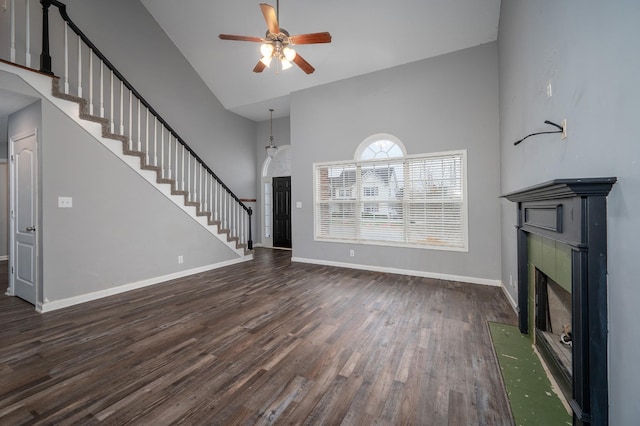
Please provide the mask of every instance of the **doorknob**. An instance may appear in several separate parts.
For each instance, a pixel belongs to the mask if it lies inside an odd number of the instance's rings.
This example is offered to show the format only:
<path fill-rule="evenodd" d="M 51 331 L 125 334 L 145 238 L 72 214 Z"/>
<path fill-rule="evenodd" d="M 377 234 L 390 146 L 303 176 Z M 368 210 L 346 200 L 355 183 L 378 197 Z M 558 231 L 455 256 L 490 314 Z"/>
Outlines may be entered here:
<path fill-rule="evenodd" d="M 27 227 L 25 231 L 30 232 L 32 232 L 36 230 L 36 227 L 34 226 L 31 226 Z"/>

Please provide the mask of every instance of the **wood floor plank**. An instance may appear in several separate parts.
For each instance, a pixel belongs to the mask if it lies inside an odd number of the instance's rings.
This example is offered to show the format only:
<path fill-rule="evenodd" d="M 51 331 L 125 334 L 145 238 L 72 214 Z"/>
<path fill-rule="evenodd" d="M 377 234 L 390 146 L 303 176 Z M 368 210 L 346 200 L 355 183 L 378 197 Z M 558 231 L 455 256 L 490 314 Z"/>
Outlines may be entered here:
<path fill-rule="evenodd" d="M 0 297 L 0 424 L 115 424 L 311 424 L 378 425 L 407 424 L 450 425 L 458 424 L 511 425 L 512 421 L 485 324 L 488 320 L 516 324 L 516 317 L 500 288 L 446 281 L 291 262 L 291 252 L 257 248 L 254 261 L 194 275 L 45 314 L 37 314 L 30 305 L 14 297 Z"/>

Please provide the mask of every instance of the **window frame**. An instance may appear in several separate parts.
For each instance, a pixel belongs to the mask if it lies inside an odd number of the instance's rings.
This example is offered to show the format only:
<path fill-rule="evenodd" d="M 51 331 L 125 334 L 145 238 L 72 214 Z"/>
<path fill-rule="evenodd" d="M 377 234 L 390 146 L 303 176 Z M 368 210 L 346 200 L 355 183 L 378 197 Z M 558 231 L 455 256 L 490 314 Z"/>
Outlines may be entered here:
<path fill-rule="evenodd" d="M 469 252 L 468 237 L 468 203 L 467 150 L 452 150 L 431 153 L 419 154 L 379 160 L 368 160 L 364 161 L 352 160 L 313 163 L 314 224 L 314 241 L 402 247 L 447 251 Z M 318 188 L 319 168 L 340 167 L 348 167 L 353 166 L 356 170 L 355 183 L 362 186 L 363 167 L 379 164 L 395 163 L 402 162 L 403 166 L 403 180 L 402 197 L 398 202 L 401 206 L 403 241 L 398 241 L 367 239 L 361 237 L 363 213 L 355 213 L 352 220 L 354 229 L 353 238 L 320 235 L 319 229 L 321 225 L 321 207 L 346 202 L 353 204 L 354 211 L 358 211 L 367 204 L 374 203 L 387 203 L 391 200 L 363 196 L 363 187 L 358 187 L 354 192 L 355 198 L 343 199 L 319 200 Z M 457 217 L 460 221 L 460 245 L 434 244 L 411 242 L 408 234 L 410 230 L 408 205 L 417 203 L 405 193 L 409 171 L 407 166 L 421 160 L 433 160 L 439 157 L 460 158 L 460 171 L 462 175 L 462 195 L 459 201 L 450 201 L 430 202 L 435 205 L 445 205 L 459 206 L 461 213 Z M 419 205 L 425 206 L 431 204 L 426 200 Z M 360 152 L 362 144 L 358 149 Z"/>

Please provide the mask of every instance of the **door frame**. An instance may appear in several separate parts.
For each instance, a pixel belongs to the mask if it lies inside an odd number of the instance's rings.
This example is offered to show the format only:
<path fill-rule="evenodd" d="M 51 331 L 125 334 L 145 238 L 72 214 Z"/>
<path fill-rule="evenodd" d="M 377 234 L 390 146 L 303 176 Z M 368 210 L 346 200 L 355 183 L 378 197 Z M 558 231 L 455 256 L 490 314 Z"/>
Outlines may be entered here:
<path fill-rule="evenodd" d="M 291 176 L 291 168 L 290 161 L 281 164 L 274 170 L 271 163 L 280 155 L 285 155 L 290 154 L 291 145 L 286 144 L 284 145 L 279 145 L 273 158 L 266 156 L 263 162 L 260 184 L 260 198 L 259 202 L 260 212 L 260 221 L 261 243 L 259 246 L 276 249 L 289 250 L 293 250 L 288 248 L 273 247 L 273 222 L 269 225 L 271 228 L 270 237 L 266 237 L 265 211 L 266 207 L 265 203 L 266 195 L 264 189 L 266 183 L 272 188 L 273 177 L 282 177 Z M 273 204 L 271 199 L 269 203 L 270 212 L 269 219 L 273 221 Z M 271 191 L 269 197 L 274 196 Z"/>
<path fill-rule="evenodd" d="M 15 179 L 14 142 L 26 138 L 33 136 L 35 139 L 35 167 L 37 175 L 34 181 L 35 188 L 34 213 L 34 222 L 36 229 L 40 230 L 39 215 L 39 164 L 38 129 L 36 128 L 8 137 L 9 187 L 9 261 L 8 265 L 9 285 L 6 294 L 10 296 L 15 296 L 15 251 L 16 231 L 15 208 L 15 195 L 14 187 Z M 34 281 L 35 291 L 35 306 L 37 310 L 40 305 L 41 307 L 39 277 L 40 277 L 39 257 L 39 237 L 40 233 L 37 233 L 35 239 L 35 261 L 34 265 L 35 271 L 35 277 Z"/>

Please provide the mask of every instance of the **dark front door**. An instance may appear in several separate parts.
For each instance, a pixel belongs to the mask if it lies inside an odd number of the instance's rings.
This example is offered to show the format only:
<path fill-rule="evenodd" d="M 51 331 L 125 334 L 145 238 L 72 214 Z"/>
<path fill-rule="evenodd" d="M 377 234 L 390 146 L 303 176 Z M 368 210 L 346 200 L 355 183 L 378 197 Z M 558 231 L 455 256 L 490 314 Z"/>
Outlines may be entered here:
<path fill-rule="evenodd" d="M 273 177 L 273 247 L 292 248 L 291 233 L 291 177 Z"/>

